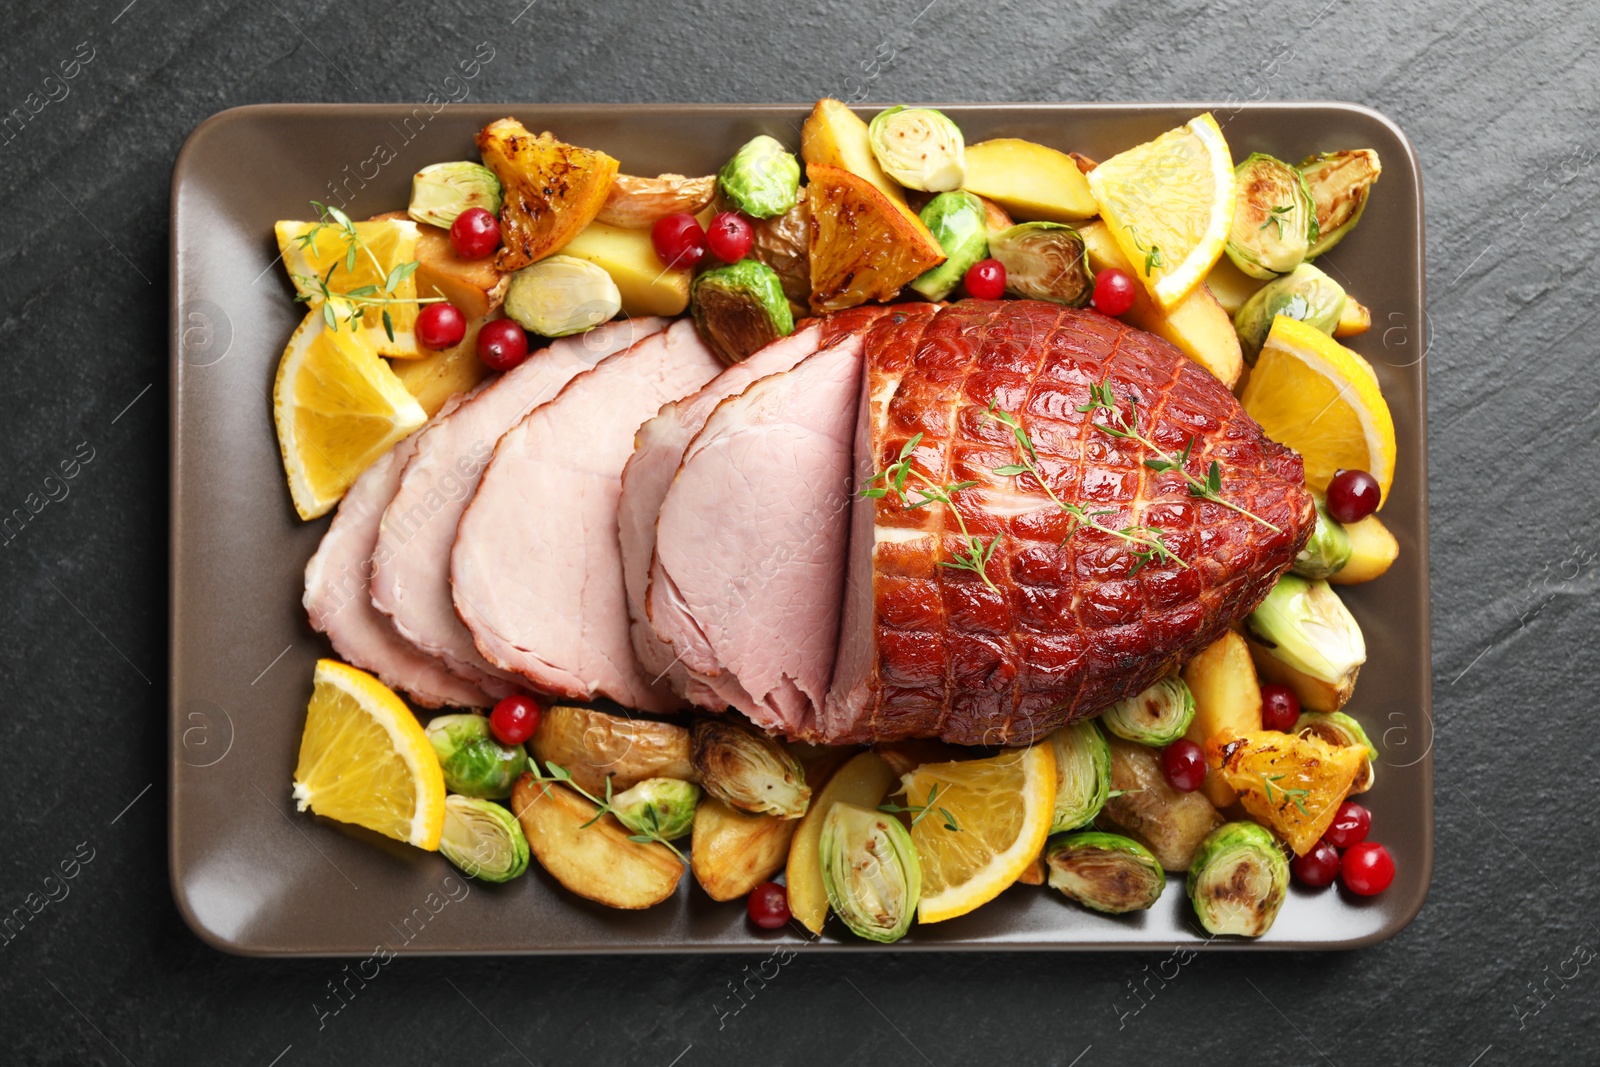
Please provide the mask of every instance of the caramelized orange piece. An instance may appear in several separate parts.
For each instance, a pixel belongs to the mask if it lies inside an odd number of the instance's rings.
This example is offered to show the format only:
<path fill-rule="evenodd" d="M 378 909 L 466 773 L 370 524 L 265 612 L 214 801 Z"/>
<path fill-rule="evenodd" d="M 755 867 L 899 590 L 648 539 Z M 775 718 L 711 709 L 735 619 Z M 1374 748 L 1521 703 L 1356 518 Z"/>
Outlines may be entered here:
<path fill-rule="evenodd" d="M 895 202 L 867 180 L 840 168 L 814 164 L 807 166 L 810 224 L 811 308 L 817 313 L 854 307 L 871 300 L 892 300 L 904 285 L 945 258 L 942 247 L 907 205 Z"/>
<path fill-rule="evenodd" d="M 563 143 L 547 132 L 535 136 L 515 119 L 501 119 L 485 127 L 476 137 L 483 161 L 502 182 L 504 198 L 500 218 L 503 245 L 494 264 L 500 271 L 513 271 L 556 252 L 595 218 L 606 201 L 620 164 L 605 153 Z"/>
<path fill-rule="evenodd" d="M 1219 763 L 1224 781 L 1237 792 L 1244 809 L 1288 843 L 1297 856 L 1307 853 L 1327 830 L 1367 757 L 1364 747 L 1332 745 L 1314 736 L 1299 736 L 1266 730 L 1243 733 L 1226 730 L 1210 739 L 1205 746 L 1210 762 Z"/>

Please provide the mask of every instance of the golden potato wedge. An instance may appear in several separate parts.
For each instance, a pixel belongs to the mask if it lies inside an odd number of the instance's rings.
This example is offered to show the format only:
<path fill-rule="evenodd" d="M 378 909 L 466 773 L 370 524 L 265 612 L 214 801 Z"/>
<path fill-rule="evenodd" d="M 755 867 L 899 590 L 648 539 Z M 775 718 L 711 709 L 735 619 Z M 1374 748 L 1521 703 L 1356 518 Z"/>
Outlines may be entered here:
<path fill-rule="evenodd" d="M 494 265 L 508 273 L 558 251 L 594 219 L 607 199 L 619 162 L 604 153 L 563 143 L 547 132 L 535 136 L 515 119 L 496 120 L 478 133 L 477 142 L 484 162 L 502 182 L 504 198 L 500 216 L 502 244 Z"/>
<path fill-rule="evenodd" d="M 676 315 L 687 309 L 693 270 L 668 268 L 657 257 L 649 230 L 629 229 L 608 224 L 597 220 L 586 227 L 562 248 L 562 253 L 595 263 L 607 272 L 618 287 L 622 311 L 629 316 Z"/>
<path fill-rule="evenodd" d="M 1047 871 L 1046 864 L 1042 854 L 1032 861 L 1017 878 L 1017 883 L 1032 886 L 1041 885 L 1045 883 Z"/>
<path fill-rule="evenodd" d="M 1256 671 L 1244 638 L 1230 630 L 1183 667 L 1181 676 L 1195 698 L 1195 713 L 1186 737 L 1204 749 L 1207 740 L 1227 729 L 1241 734 L 1262 730 L 1262 700 Z M 1220 762 L 1209 765 L 1202 790 L 1216 808 L 1224 808 L 1237 801 L 1237 795 L 1219 772 Z"/>
<path fill-rule="evenodd" d="M 510 804 L 524 831 L 532 856 L 565 887 L 580 896 L 614 908 L 630 910 L 644 909 L 664 901 L 674 893 L 683 873 L 683 866 L 670 850 L 660 844 L 629 841 L 630 832 L 609 814 L 588 825 L 599 808 L 573 790 L 559 784 L 541 783 L 525 772 L 514 787 Z"/>
<path fill-rule="evenodd" d="M 1351 543 L 1351 556 L 1344 567 L 1328 579 L 1331 584 L 1350 585 L 1368 581 L 1383 575 L 1398 557 L 1399 547 L 1393 535 L 1381 522 L 1375 514 L 1344 527 Z"/>
<path fill-rule="evenodd" d="M 1005 230 L 1015 224 L 1015 220 L 1001 207 L 993 201 L 980 197 L 980 201 L 985 209 L 985 223 L 987 231 L 992 234 Z"/>
<path fill-rule="evenodd" d="M 904 285 L 945 258 L 942 248 L 918 217 L 902 202 L 892 200 L 865 179 L 841 168 L 812 164 L 807 169 L 809 183 L 811 308 L 816 312 L 841 310 L 873 300 L 892 300 Z"/>
<path fill-rule="evenodd" d="M 1162 337 L 1204 367 L 1231 389 L 1238 380 L 1244 367 L 1240 345 L 1231 317 L 1203 283 L 1170 310 L 1164 312 L 1148 295 L 1142 286 L 1136 286 L 1134 304 L 1121 318 L 1129 324 Z M 1096 272 L 1113 267 L 1136 276 L 1109 229 L 1102 221 L 1096 220 L 1076 227 L 1085 242 L 1091 268 Z"/>
<path fill-rule="evenodd" d="M 837 99 L 826 98 L 819 101 L 803 124 L 801 134 L 801 158 L 806 165 L 815 164 L 842 169 L 865 179 L 890 199 L 904 203 L 905 191 L 883 171 L 871 149 L 867 123 L 858 116 L 846 105 Z"/>
<path fill-rule="evenodd" d="M 716 191 L 716 175 L 691 178 L 677 174 L 668 173 L 651 178 L 620 174 L 616 176 L 595 221 L 626 229 L 649 230 L 661 217 L 676 213 L 696 214 L 710 203 Z"/>
<path fill-rule="evenodd" d="M 966 146 L 965 152 L 965 174 L 961 187 L 995 202 L 1020 221 L 1074 222 L 1095 216 L 1099 211 L 1083 172 L 1072 158 L 1066 154 L 1039 144 L 1015 138 L 1000 138 Z"/>
<path fill-rule="evenodd" d="M 1345 304 L 1333 333 L 1333 337 L 1340 338 L 1358 335 L 1371 329 L 1371 312 L 1366 306 L 1347 294 Z"/>
<path fill-rule="evenodd" d="M 1199 792 L 1178 792 L 1167 783 L 1159 750 L 1108 736 L 1112 754 L 1112 789 L 1124 792 L 1109 799 L 1096 823 L 1111 826 L 1144 844 L 1167 871 L 1187 870 L 1202 839 L 1224 821 L 1211 802 Z"/>
<path fill-rule="evenodd" d="M 771 815 L 745 813 L 733 808 L 714 797 L 706 796 L 696 810 L 690 853 L 691 869 L 697 881 L 713 900 L 726 901 L 746 896 L 756 885 L 769 879 L 783 868 L 799 821 Z"/>
<path fill-rule="evenodd" d="M 874 752 L 866 751 L 855 756 L 835 773 L 814 796 L 808 812 L 799 822 L 789 849 L 785 877 L 791 914 L 812 933 L 821 933 L 828 912 L 828 901 L 822 877 L 819 847 L 822 825 L 828 810 L 836 803 L 850 803 L 874 809 L 899 779 L 890 765 Z"/>
<path fill-rule="evenodd" d="M 1238 268 L 1228 255 L 1221 256 L 1206 277 L 1205 283 L 1225 312 L 1231 317 L 1266 283 L 1262 280 L 1251 277 Z"/>
<path fill-rule="evenodd" d="M 1338 710 L 1352 697 L 1359 670 L 1352 670 L 1348 676 L 1336 684 L 1308 675 L 1278 658 L 1258 642 L 1247 638 L 1247 644 L 1260 679 L 1266 682 L 1288 686 L 1296 693 L 1304 710 L 1329 712 Z"/>
<path fill-rule="evenodd" d="M 807 314 L 811 287 L 809 251 L 809 212 L 806 188 L 801 187 L 795 206 L 785 214 L 766 219 L 751 220 L 754 233 L 750 257 L 772 269 L 777 274 L 796 321 Z"/>
<path fill-rule="evenodd" d="M 476 349 L 477 336 L 485 321 L 503 316 L 497 311 L 488 318 L 469 319 L 462 341 L 451 348 L 430 352 L 417 359 L 394 359 L 390 366 L 405 388 L 418 402 L 431 419 L 453 395 L 472 390 L 492 372 L 478 357 Z"/>
<path fill-rule="evenodd" d="M 565 768 L 578 786 L 597 796 L 604 795 L 606 777 L 611 777 L 613 791 L 622 791 L 650 776 L 694 780 L 689 731 L 683 726 L 651 719 L 632 718 L 592 709 L 557 705 L 547 709 L 528 745 L 533 756 L 542 761 L 553 762 Z"/>

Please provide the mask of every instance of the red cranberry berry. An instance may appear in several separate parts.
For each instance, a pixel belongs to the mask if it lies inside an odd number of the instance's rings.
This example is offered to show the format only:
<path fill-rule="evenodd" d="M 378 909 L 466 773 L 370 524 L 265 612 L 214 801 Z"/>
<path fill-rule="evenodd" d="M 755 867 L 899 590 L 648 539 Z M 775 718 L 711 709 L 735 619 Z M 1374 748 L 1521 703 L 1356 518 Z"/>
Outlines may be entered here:
<path fill-rule="evenodd" d="M 460 311 L 449 303 L 435 303 L 427 305 L 419 312 L 415 324 L 415 334 L 418 341 L 424 347 L 437 350 L 452 347 L 463 339 L 466 329 L 466 318 Z"/>
<path fill-rule="evenodd" d="M 681 269 L 696 266 L 706 251 L 706 233 L 694 216 L 686 213 L 674 213 L 658 219 L 652 227 L 652 241 L 655 252 L 664 265 Z"/>
<path fill-rule="evenodd" d="M 1180 738 L 1162 749 L 1163 768 L 1168 783 L 1175 789 L 1182 792 L 1193 792 L 1203 784 L 1207 769 L 1202 749 L 1198 744 L 1185 738 Z"/>
<path fill-rule="evenodd" d="M 460 257 L 473 260 L 487 257 L 499 247 L 501 239 L 499 225 L 493 214 L 481 207 L 471 207 L 459 214 L 450 227 L 449 236 L 453 248 Z"/>
<path fill-rule="evenodd" d="M 1391 885 L 1395 874 L 1395 866 L 1392 856 L 1384 846 L 1375 842 L 1363 841 L 1344 851 L 1341 862 L 1341 871 L 1344 885 L 1359 896 L 1372 896 L 1381 893 Z"/>
<path fill-rule="evenodd" d="M 1361 804 L 1348 800 L 1342 803 L 1334 819 L 1324 834 L 1324 839 L 1339 849 L 1348 849 L 1365 840 L 1370 830 L 1371 822 L 1371 812 Z"/>
<path fill-rule="evenodd" d="M 978 262 L 968 269 L 964 277 L 964 285 L 969 296 L 977 299 L 996 300 L 1001 298 L 1004 292 L 1006 281 L 1006 272 L 1004 266 L 998 260 L 990 258 Z"/>
<path fill-rule="evenodd" d="M 1260 686 L 1262 701 L 1262 729 L 1283 732 L 1292 730 L 1300 715 L 1300 702 L 1294 691 L 1287 686 L 1271 683 Z"/>
<path fill-rule="evenodd" d="M 526 333 L 520 325 L 509 319 L 499 319 L 485 323 L 480 330 L 476 343 L 478 356 L 485 365 L 496 371 L 507 371 L 522 363 L 528 357 L 529 347 Z"/>
<path fill-rule="evenodd" d="M 1377 481 L 1371 474 L 1363 470 L 1341 470 L 1335 473 L 1327 488 L 1326 501 L 1328 513 L 1338 522 L 1346 524 L 1360 521 L 1373 513 L 1381 501 L 1381 490 Z"/>
<path fill-rule="evenodd" d="M 1093 296 L 1093 306 L 1104 314 L 1114 317 L 1122 315 L 1133 306 L 1135 299 L 1135 283 L 1128 273 L 1117 268 L 1109 268 L 1096 275 Z"/>
<path fill-rule="evenodd" d="M 751 223 L 737 212 L 727 211 L 718 214 L 712 219 L 705 235 L 706 244 L 716 257 L 726 263 L 735 263 L 746 257 L 753 247 L 754 233 Z"/>
<path fill-rule="evenodd" d="M 1294 858 L 1291 862 L 1291 871 L 1296 881 L 1309 887 L 1320 888 L 1331 885 L 1341 870 L 1341 859 L 1339 851 L 1325 839 L 1319 841 L 1305 854 Z"/>
<path fill-rule="evenodd" d="M 519 693 L 503 699 L 496 704 L 490 715 L 490 730 L 498 740 L 507 745 L 517 745 L 526 742 L 535 732 L 542 716 L 542 709 L 532 698 Z"/>
<path fill-rule="evenodd" d="M 747 901 L 747 909 L 750 919 L 758 926 L 764 929 L 779 929 L 789 922 L 791 913 L 787 898 L 786 887 L 777 883 L 769 881 L 760 884 L 751 891 Z"/>

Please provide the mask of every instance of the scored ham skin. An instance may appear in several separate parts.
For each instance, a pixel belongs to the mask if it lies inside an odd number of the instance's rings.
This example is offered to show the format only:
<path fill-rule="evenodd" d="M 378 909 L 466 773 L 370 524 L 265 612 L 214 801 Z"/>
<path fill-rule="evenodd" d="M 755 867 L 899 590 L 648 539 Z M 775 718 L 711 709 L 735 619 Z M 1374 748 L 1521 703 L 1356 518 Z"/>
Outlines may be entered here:
<path fill-rule="evenodd" d="M 953 516 L 941 504 L 908 511 L 892 496 L 855 504 L 847 596 L 838 661 L 821 729 L 804 737 L 839 744 L 934 736 L 960 744 L 1024 744 L 1146 688 L 1211 642 L 1263 599 L 1313 531 L 1315 513 L 1298 454 L 1269 440 L 1221 383 L 1166 342 L 1096 313 L 1029 301 L 965 301 L 868 338 L 868 391 L 857 441 L 858 486 L 892 462 L 913 434 L 923 433 L 912 462 L 938 482 L 977 481 L 952 497 L 975 537 L 1004 536 L 985 570 L 1000 592 L 991 592 L 976 573 L 938 566 L 962 548 Z M 1193 498 L 1179 473 L 1149 471 L 1143 446 L 1090 428 L 1089 385 L 1108 379 L 1118 399 L 1138 395 L 1138 429 L 1172 455 L 1195 438 L 1188 471 L 1202 477 L 1214 458 L 1222 464 L 1222 496 L 1279 527 L 1278 532 L 1215 503 Z M 1140 569 L 1124 542 L 1093 529 L 1077 528 L 1029 476 L 1000 477 L 993 468 L 1020 462 L 1020 451 L 1008 428 L 985 416 L 990 400 L 1019 419 L 1037 447 L 1039 468 L 1062 501 L 1109 512 L 1097 520 L 1116 529 L 1139 523 L 1160 528 L 1168 547 L 1189 565 L 1154 561 Z"/>
<path fill-rule="evenodd" d="M 442 659 L 453 671 L 499 698 L 523 686 L 520 676 L 496 668 L 481 657 L 471 635 L 456 614 L 450 583 L 450 556 L 459 519 L 474 494 L 497 441 L 533 409 L 555 397 L 570 380 L 592 369 L 600 360 L 666 328 L 666 320 L 652 317 L 610 322 L 582 335 L 557 340 L 473 393 L 453 413 L 443 413 L 418 434 L 414 454 L 401 477 L 400 488 L 385 513 L 373 555 L 376 563 L 371 582 L 371 600 L 407 642 Z"/>
<path fill-rule="evenodd" d="M 414 703 L 430 709 L 445 706 L 484 706 L 491 702 L 482 690 L 452 673 L 442 662 L 401 638 L 371 603 L 368 593 L 372 557 L 381 516 L 400 485 L 402 471 L 426 426 L 402 440 L 365 470 L 347 491 L 318 548 L 306 566 L 303 602 L 313 628 L 327 635 L 336 653 L 344 660 L 377 676 L 386 686 L 408 692 Z M 440 411 L 440 417 L 446 417 L 456 401 Z"/>
<path fill-rule="evenodd" d="M 622 471 L 632 451 L 635 431 L 665 404 L 695 392 L 723 368 L 686 319 L 600 362 L 595 369 L 572 380 L 553 401 L 534 410 L 500 439 L 477 492 L 461 520 L 450 560 L 455 607 L 487 661 L 520 675 L 547 696 L 583 700 L 605 697 L 639 710 L 662 712 L 678 707 L 676 695 L 642 671 L 632 649 L 618 535 L 618 505 Z"/>

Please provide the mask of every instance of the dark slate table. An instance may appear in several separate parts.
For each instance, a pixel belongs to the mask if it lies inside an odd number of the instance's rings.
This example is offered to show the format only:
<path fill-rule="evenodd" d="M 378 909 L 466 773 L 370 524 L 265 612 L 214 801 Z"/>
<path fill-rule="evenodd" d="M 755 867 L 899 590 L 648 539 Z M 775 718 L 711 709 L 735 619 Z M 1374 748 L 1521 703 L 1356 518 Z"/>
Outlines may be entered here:
<path fill-rule="evenodd" d="M 19 906 L 62 861 L 80 863 L 68 890 L 0 946 L 0 1062 L 33 1064 L 672 1063 L 1186 1063 L 1480 1065 L 1600 1062 L 1600 976 L 1595 805 L 1600 454 L 1594 324 L 1600 21 L 1587 3 L 1359 5 L 1348 0 L 1060 5 L 1019 0 L 740 5 L 696 0 L 620 4 L 549 0 L 397 5 L 287 0 L 218 3 L 26 1 L 6 6 L 0 109 L 39 109 L 0 137 L 0 399 L 0 511 L 20 505 L 62 461 L 81 460 L 78 476 L 0 550 L 4 759 L 0 910 Z M 1382 109 L 1407 131 L 1422 159 L 1427 205 L 1438 854 L 1431 897 L 1415 923 L 1391 941 L 1349 955 L 1199 955 L 1159 985 L 1164 956 L 803 956 L 733 1015 L 726 1011 L 743 959 L 402 960 L 318 1025 L 339 961 L 252 961 L 216 954 L 188 932 L 170 902 L 165 857 L 167 194 L 175 151 L 198 122 L 227 106 L 266 101 L 412 101 L 440 82 L 459 52 L 492 32 L 505 58 L 484 68 L 474 98 L 531 101 L 808 101 L 828 92 L 883 103 L 905 100 L 1348 99 Z M 1151 990 L 1136 1014 L 1129 983 Z"/>

